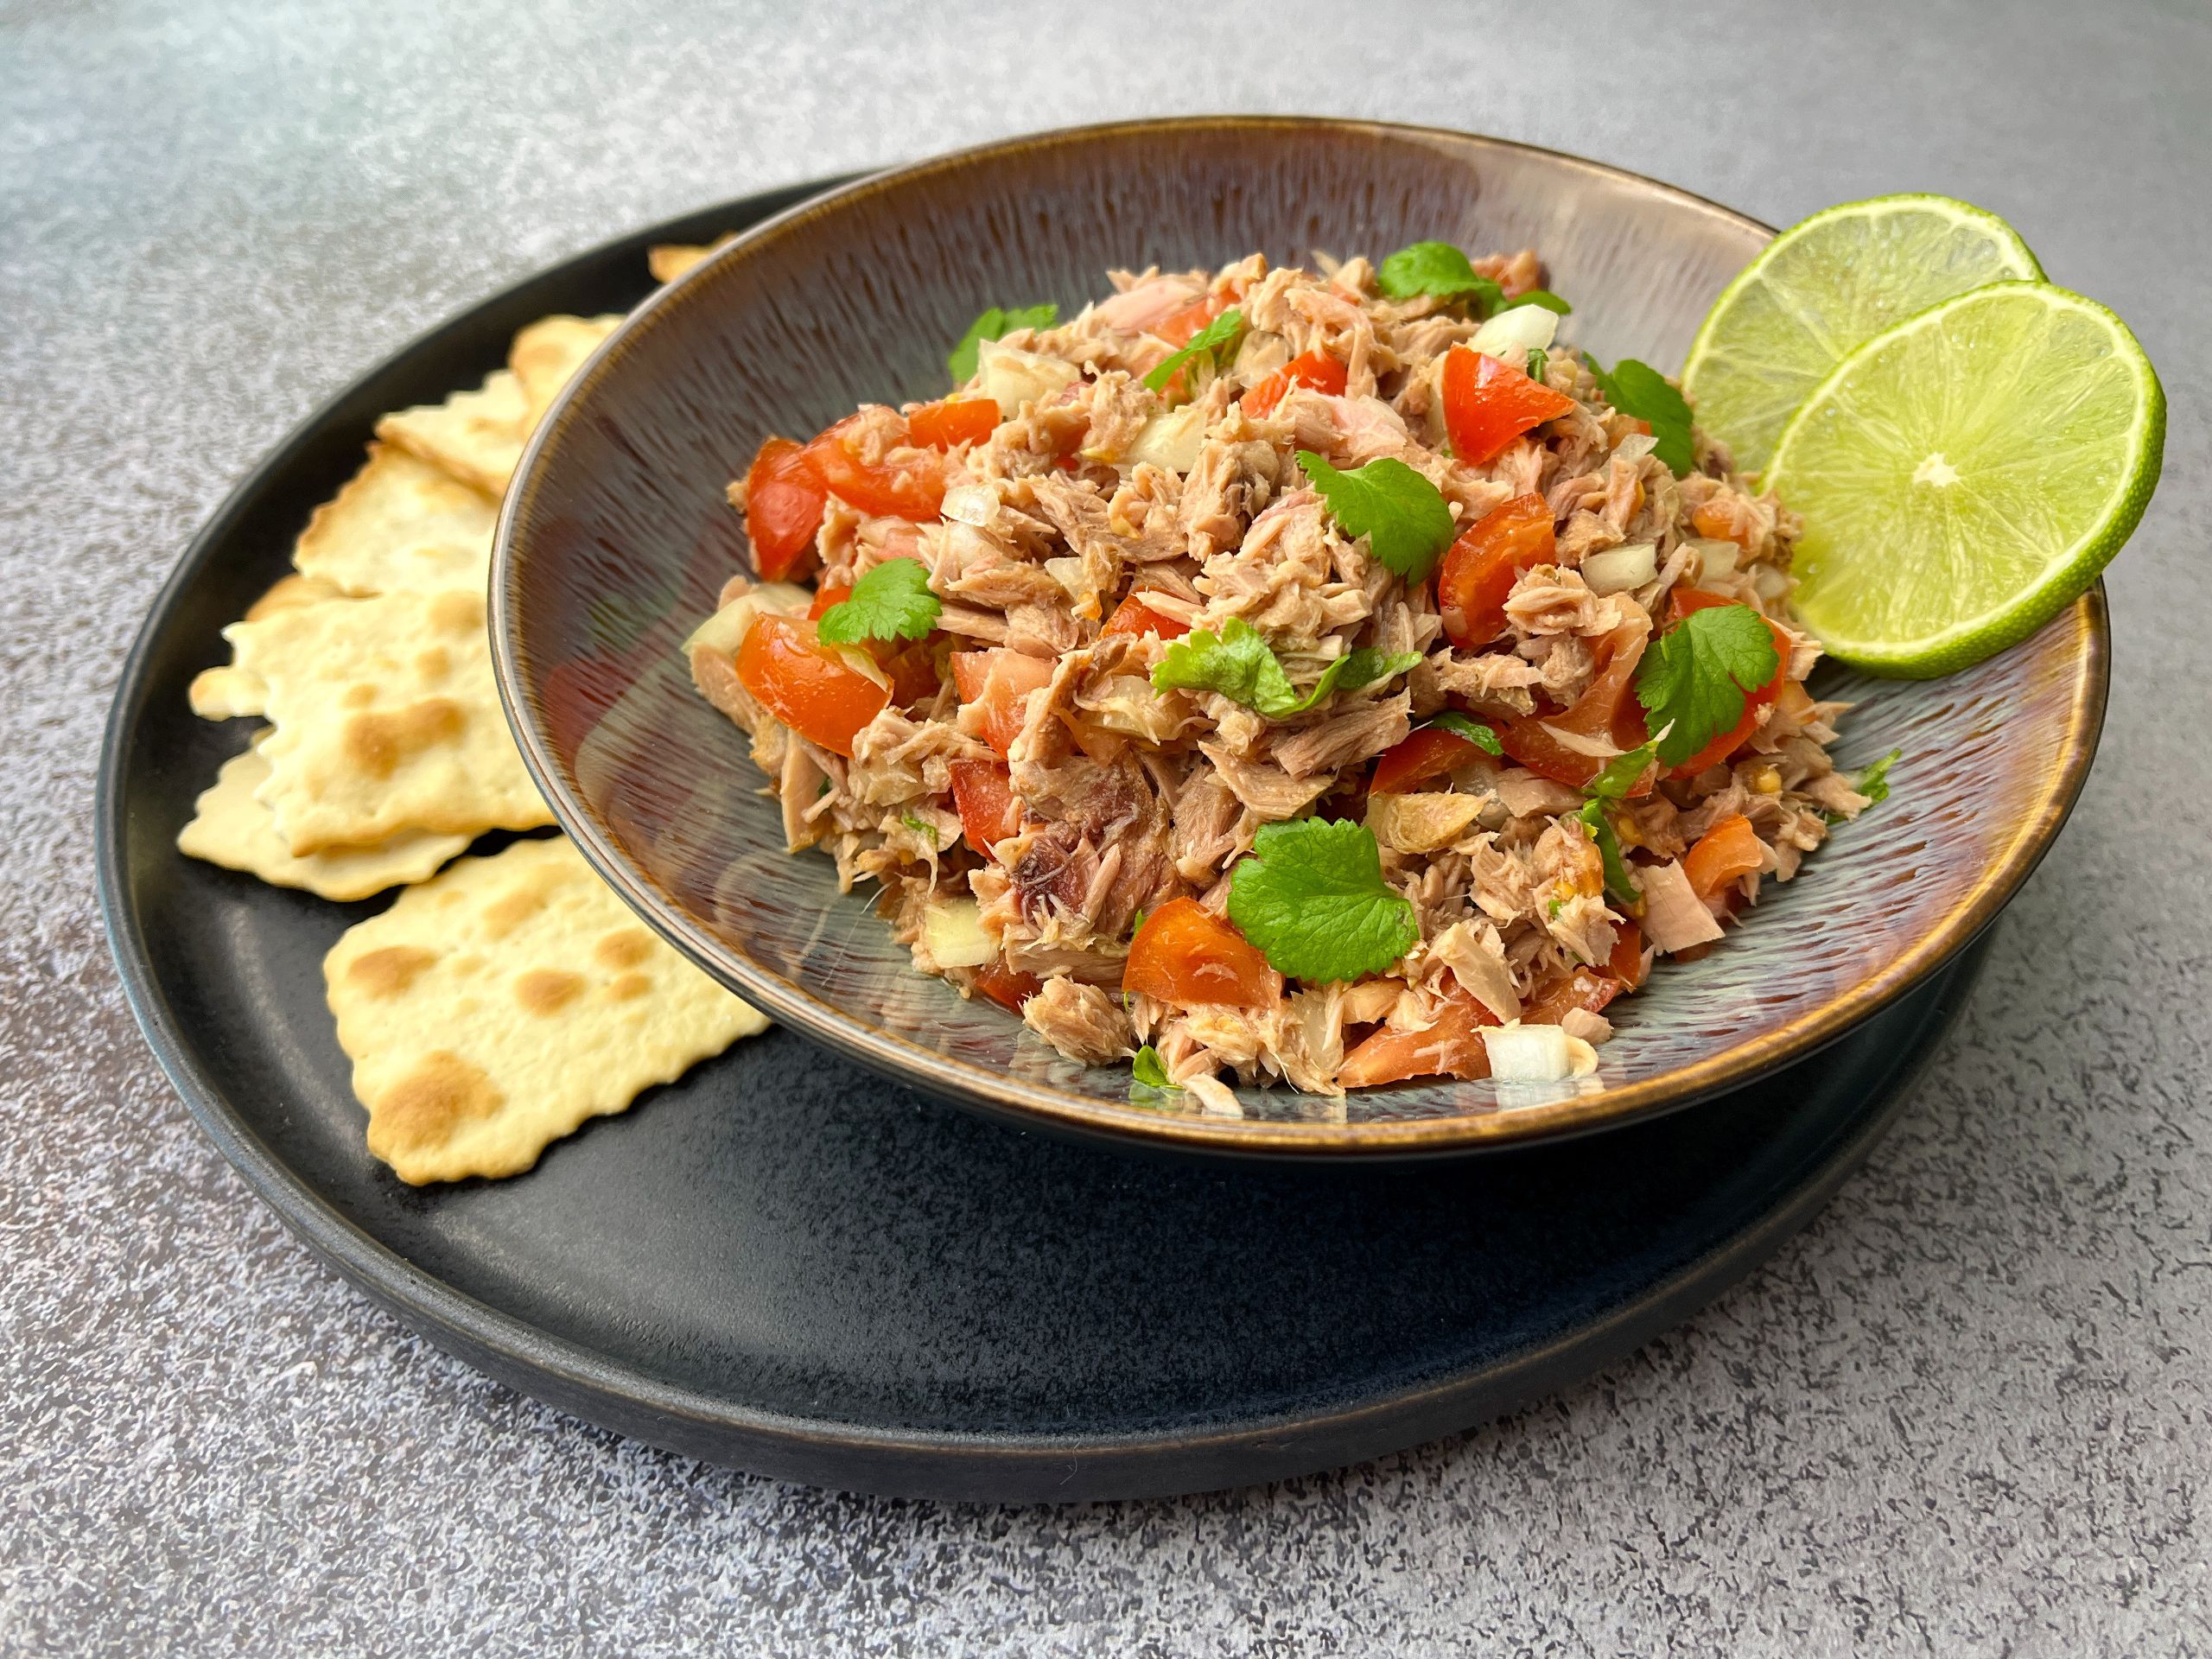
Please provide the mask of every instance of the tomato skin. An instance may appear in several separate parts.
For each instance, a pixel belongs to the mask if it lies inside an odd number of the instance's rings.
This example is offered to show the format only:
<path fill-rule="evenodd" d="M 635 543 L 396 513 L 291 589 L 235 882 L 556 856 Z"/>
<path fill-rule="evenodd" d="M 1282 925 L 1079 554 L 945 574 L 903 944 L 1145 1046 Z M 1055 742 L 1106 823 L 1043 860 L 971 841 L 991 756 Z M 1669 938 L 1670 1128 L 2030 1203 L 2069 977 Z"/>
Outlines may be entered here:
<path fill-rule="evenodd" d="M 918 446 L 944 449 L 987 441 L 1000 423 L 1000 412 L 995 399 L 973 397 L 949 398 L 923 405 L 907 416 L 908 431 L 912 442 Z"/>
<path fill-rule="evenodd" d="M 1577 1007 L 1599 1014 L 1627 987 L 1620 979 L 1585 967 L 1576 967 L 1572 973 L 1543 987 L 1523 1007 L 1521 1018 L 1525 1024 L 1559 1024 L 1568 1011 Z"/>
<path fill-rule="evenodd" d="M 1755 520 L 1734 503 L 1717 498 L 1700 505 L 1692 513 L 1692 524 L 1699 536 L 1711 539 L 1731 541 L 1747 550 L 1757 538 Z"/>
<path fill-rule="evenodd" d="M 1102 635 L 1125 634 L 1133 635 L 1156 634 L 1164 639 L 1180 637 L 1190 632 L 1188 623 L 1166 616 L 1146 605 L 1140 595 L 1132 594 L 1120 602 L 1102 629 Z"/>
<path fill-rule="evenodd" d="M 1613 949 L 1605 965 L 1607 975 L 1621 982 L 1624 989 L 1632 989 L 1640 985 L 1644 976 L 1643 957 L 1643 943 L 1640 927 L 1633 919 L 1618 924 Z"/>
<path fill-rule="evenodd" d="M 856 416 L 830 428 L 806 446 L 806 458 L 826 490 L 860 512 L 870 515 L 902 518 L 919 524 L 939 518 L 945 487 L 943 467 L 935 458 L 896 467 L 870 464 L 855 454 L 844 439 Z"/>
<path fill-rule="evenodd" d="M 976 970 L 974 989 L 994 1002 L 1018 1014 L 1025 1002 L 1042 990 L 1042 982 L 1033 975 L 1009 968 L 1002 960 Z"/>
<path fill-rule="evenodd" d="M 850 597 L 852 591 L 850 585 L 836 584 L 823 584 L 817 591 L 807 614 L 809 620 L 818 620 L 830 608 Z"/>
<path fill-rule="evenodd" d="M 755 619 L 738 648 L 735 670 L 741 684 L 772 714 L 804 738 L 839 755 L 850 757 L 854 738 L 889 702 L 891 691 L 851 666 L 835 647 L 821 643 L 812 621 L 766 613 Z"/>
<path fill-rule="evenodd" d="M 1048 683 L 1055 670 L 1055 664 L 1001 647 L 990 650 L 953 653 L 950 664 L 961 702 L 982 706 L 984 740 L 1003 757 L 1007 755 L 1026 718 L 1028 693 Z"/>
<path fill-rule="evenodd" d="M 1763 618 L 1773 639 L 1777 655 L 1777 672 L 1767 683 L 1745 694 L 1743 714 L 1735 726 L 1669 770 L 1669 777 L 1689 778 L 1730 758 L 1757 729 L 1758 711 L 1779 696 L 1786 682 L 1792 646 L 1788 638 L 1772 620 Z M 1669 596 L 1669 621 L 1677 623 L 1694 611 L 1739 602 L 1705 590 L 1677 587 Z"/>
<path fill-rule="evenodd" d="M 1427 727 L 1415 731 L 1378 758 L 1369 785 L 1371 793 L 1402 793 L 1465 765 L 1480 751 L 1476 745 L 1441 727 Z"/>
<path fill-rule="evenodd" d="M 1641 746 L 1647 739 L 1643 712 L 1633 693 L 1633 677 L 1648 641 L 1648 626 L 1636 611 L 1630 621 L 1599 641 L 1599 670 L 1590 686 L 1569 709 L 1550 717 L 1541 714 L 1509 720 L 1499 735 L 1507 755 L 1539 775 L 1580 788 L 1588 784 L 1605 763 L 1559 741 L 1547 726 L 1582 736 L 1602 737 L 1624 752 Z M 1633 796 L 1649 794 L 1653 784 L 1644 779 L 1629 792 Z"/>
<path fill-rule="evenodd" d="M 1262 954 L 1224 918 L 1217 918 L 1192 899 L 1177 897 L 1148 915 L 1132 942 L 1122 979 L 1123 991 L 1143 994 L 1174 1006 L 1222 1005 L 1249 1007 L 1271 1006 L 1281 997 L 1282 979 Z"/>
<path fill-rule="evenodd" d="M 1757 871 L 1764 861 L 1762 845 L 1747 818 L 1739 813 L 1717 822 L 1683 856 L 1681 868 L 1700 896 L 1711 900 L 1738 877 Z"/>
<path fill-rule="evenodd" d="M 1305 386 L 1331 396 L 1341 396 L 1348 386 L 1347 367 L 1322 352 L 1305 353 L 1242 395 L 1241 406 L 1247 414 L 1257 417 L 1270 414 L 1294 386 Z"/>
<path fill-rule="evenodd" d="M 949 766 L 951 789 L 967 843 L 980 855 L 991 858 L 995 842 L 1019 833 L 1021 823 L 1020 805 L 1012 789 L 1009 771 L 1004 765 L 991 761 L 955 760 Z"/>
<path fill-rule="evenodd" d="M 1485 515 L 1463 533 L 1448 550 L 1440 568 L 1437 593 L 1446 635 L 1456 648 L 1476 650 L 1495 639 L 1505 629 L 1505 603 L 1520 573 L 1535 565 L 1552 562 L 1556 556 L 1555 529 L 1551 510 L 1542 496 L 1531 493 L 1513 498 Z"/>
<path fill-rule="evenodd" d="M 755 569 L 764 580 L 786 580 L 804 563 L 812 552 L 826 502 L 827 487 L 815 467 L 808 449 L 788 439 L 773 436 L 763 442 L 747 472 L 746 525 L 753 547 Z"/>
<path fill-rule="evenodd" d="M 934 652 L 927 641 L 870 640 L 855 649 L 865 649 L 891 678 L 893 701 L 903 708 L 934 696 L 942 683 Z M 809 620 L 817 621 L 830 609 L 851 596 L 851 587 L 841 584 L 825 584 L 818 588 L 807 613 Z"/>
<path fill-rule="evenodd" d="M 1521 370 L 1461 345 L 1447 353 L 1441 379 L 1446 426 L 1455 457 L 1475 467 L 1487 464 L 1526 431 L 1573 410 L 1574 400 L 1535 381 Z"/>
<path fill-rule="evenodd" d="M 1424 1033 L 1408 1033 L 1383 1028 L 1374 1032 L 1347 1054 L 1338 1071 L 1338 1081 L 1347 1089 L 1370 1087 L 1422 1076 L 1440 1075 L 1475 1081 L 1490 1077 L 1490 1064 L 1481 1030 L 1500 1024 L 1489 1010 L 1455 987 L 1443 1001 L 1437 1022 Z"/>

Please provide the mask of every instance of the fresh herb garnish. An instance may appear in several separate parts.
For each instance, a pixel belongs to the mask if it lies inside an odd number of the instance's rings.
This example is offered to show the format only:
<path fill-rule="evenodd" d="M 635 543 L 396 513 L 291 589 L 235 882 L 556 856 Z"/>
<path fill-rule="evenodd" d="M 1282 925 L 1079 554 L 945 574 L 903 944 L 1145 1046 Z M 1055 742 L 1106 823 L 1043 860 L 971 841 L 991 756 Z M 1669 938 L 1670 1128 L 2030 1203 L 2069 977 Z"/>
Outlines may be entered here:
<path fill-rule="evenodd" d="M 1507 299 L 1504 303 L 1505 309 L 1527 305 L 1535 305 L 1560 315 L 1570 315 L 1573 308 L 1560 296 L 1548 289 L 1539 288 L 1528 290 Z"/>
<path fill-rule="evenodd" d="M 1531 348 L 1528 357 L 1526 372 L 1529 378 L 1541 384 L 1544 382 L 1548 366 L 1548 354 L 1544 348 Z"/>
<path fill-rule="evenodd" d="M 1428 480 L 1402 461 L 1384 456 L 1352 470 L 1339 470 L 1313 451 L 1299 451 L 1300 465 L 1328 505 L 1332 516 L 1347 537 L 1367 536 L 1371 555 L 1410 585 L 1426 579 L 1457 534 L 1457 526 L 1440 491 Z"/>
<path fill-rule="evenodd" d="M 1162 391 L 1185 363 L 1202 353 L 1215 353 L 1232 346 L 1242 335 L 1245 322 L 1241 309 L 1233 307 L 1226 310 L 1192 336 L 1187 343 L 1166 358 L 1144 376 L 1143 384 L 1156 393 Z"/>
<path fill-rule="evenodd" d="M 817 623 L 818 638 L 831 644 L 851 645 L 871 639 L 921 639 L 930 632 L 941 612 L 941 601 L 927 588 L 928 572 L 918 559 L 897 556 L 877 564 L 858 580 L 849 596 L 823 613 Z"/>
<path fill-rule="evenodd" d="M 1653 453 L 1678 477 L 1686 475 L 1693 467 L 1692 415 L 1681 392 L 1650 366 L 1632 359 L 1622 359 L 1610 374 L 1586 353 L 1585 360 L 1597 381 L 1607 404 L 1620 413 L 1647 422 L 1655 442 Z"/>
<path fill-rule="evenodd" d="M 1421 937 L 1412 904 L 1383 880 L 1376 836 L 1363 823 L 1311 818 L 1261 827 L 1251 852 L 1233 868 L 1227 908 L 1230 919 L 1280 973 L 1313 982 L 1351 981 L 1382 971 L 1401 959 Z"/>
<path fill-rule="evenodd" d="M 1679 765 L 1701 751 L 1741 721 L 1747 693 L 1770 682 L 1780 663 L 1771 631 L 1758 613 L 1744 604 L 1730 604 L 1694 610 L 1653 642 L 1637 669 L 1637 693 L 1659 736 L 1655 740 L 1660 759 L 1669 766 Z"/>
<path fill-rule="evenodd" d="M 1052 326 L 1058 319 L 1058 304 L 1050 302 L 1014 308 L 989 308 L 977 316 L 946 359 L 948 371 L 955 385 L 963 384 L 976 374 L 978 366 L 980 344 L 997 339 L 1020 328 L 1042 329 Z"/>
<path fill-rule="evenodd" d="M 1638 903 L 1643 896 L 1626 861 L 1615 831 L 1605 811 L 1605 799 L 1593 797 L 1587 801 L 1576 815 L 1589 831 L 1601 857 L 1606 895 L 1615 905 L 1624 907 Z"/>
<path fill-rule="evenodd" d="M 1397 301 L 1426 296 L 1441 300 L 1467 300 L 1478 316 L 1486 318 L 1504 303 L 1503 289 L 1497 282 L 1475 272 L 1462 249 L 1440 240 L 1415 243 L 1387 257 L 1377 269 L 1377 284 L 1386 296 Z"/>
<path fill-rule="evenodd" d="M 904 826 L 917 835 L 925 836 L 933 848 L 940 844 L 938 827 L 911 811 L 901 811 L 900 821 Z"/>
<path fill-rule="evenodd" d="M 1137 1049 L 1132 1063 L 1132 1073 L 1135 1082 L 1150 1088 L 1166 1090 L 1178 1087 L 1170 1079 L 1161 1058 L 1154 1046 L 1147 1043 Z"/>
<path fill-rule="evenodd" d="M 1432 716 L 1414 729 L 1440 728 L 1451 733 L 1495 757 L 1503 756 L 1502 741 L 1495 730 L 1455 710 L 1446 710 Z"/>
<path fill-rule="evenodd" d="M 1888 774 L 1892 766 L 1902 758 L 1902 749 L 1894 749 L 1861 772 L 1853 785 L 1854 792 L 1866 797 L 1871 804 L 1878 804 L 1887 799 L 1891 793 Z"/>
<path fill-rule="evenodd" d="M 1219 636 L 1201 628 L 1170 644 L 1151 677 L 1155 690 L 1185 689 L 1211 690 L 1278 721 L 1305 712 L 1336 690 L 1350 690 L 1407 671 L 1421 659 L 1418 652 L 1386 653 L 1371 647 L 1361 647 L 1330 662 L 1314 687 L 1302 696 L 1297 694 L 1264 636 L 1238 617 L 1226 620 Z"/>
<path fill-rule="evenodd" d="M 1595 798 L 1617 800 L 1626 797 L 1646 770 L 1652 765 L 1656 753 L 1655 744 L 1649 742 L 1612 758 L 1585 786 L 1585 793 Z"/>

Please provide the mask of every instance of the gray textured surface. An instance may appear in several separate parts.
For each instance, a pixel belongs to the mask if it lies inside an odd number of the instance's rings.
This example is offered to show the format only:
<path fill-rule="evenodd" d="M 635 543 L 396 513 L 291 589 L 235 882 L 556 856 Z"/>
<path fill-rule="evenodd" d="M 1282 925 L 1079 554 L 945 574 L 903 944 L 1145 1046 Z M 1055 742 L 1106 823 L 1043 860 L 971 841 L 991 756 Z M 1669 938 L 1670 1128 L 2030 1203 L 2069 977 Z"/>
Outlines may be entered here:
<path fill-rule="evenodd" d="M 1512 7 L 1440 22 L 1390 5 L 1271 5 L 1269 38 L 1197 7 L 1123 4 L 1042 27 L 1043 10 L 519 6 L 260 7 L 251 27 L 206 0 L 172 8 L 0 3 L 0 1649 L 11 1652 L 1287 1652 L 2208 1653 L 2212 1583 L 2212 1173 L 2207 1170 L 2208 692 L 2193 650 L 2212 620 L 2203 283 L 2212 24 L 2187 0 L 2012 13 L 1928 3 L 1751 28 L 1721 8 Z M 2165 488 L 2112 582 L 2119 665 L 2107 744 L 2075 820 L 2018 904 L 1974 1010 L 1899 1129 L 1814 1228 L 1748 1285 L 1609 1376 L 1477 1434 L 1337 1475 L 1192 1502 L 1054 1512 L 952 1510 L 822 1496 L 691 1465 L 564 1421 L 426 1351 L 307 1258 L 208 1148 L 154 1066 L 122 1005 L 92 909 L 86 824 L 100 717 L 128 637 L 170 559 L 233 479 L 321 397 L 435 318 L 555 255 L 645 219 L 779 181 L 1064 121 L 1207 106 L 1349 111 L 1479 127 L 1634 165 L 1775 220 L 1885 188 L 1948 188 L 2012 216 L 2056 276 L 2114 305 L 2139 327 L 2174 398 Z"/>

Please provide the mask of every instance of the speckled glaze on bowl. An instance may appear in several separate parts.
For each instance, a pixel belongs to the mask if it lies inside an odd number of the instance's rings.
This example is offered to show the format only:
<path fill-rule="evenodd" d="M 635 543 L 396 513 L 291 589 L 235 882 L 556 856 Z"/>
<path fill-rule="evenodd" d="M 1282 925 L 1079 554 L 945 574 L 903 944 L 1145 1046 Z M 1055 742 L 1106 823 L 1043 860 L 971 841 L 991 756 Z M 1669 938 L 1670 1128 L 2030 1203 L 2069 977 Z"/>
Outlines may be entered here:
<path fill-rule="evenodd" d="M 1663 965 L 1622 1014 L 1596 1078 L 1547 1088 L 1439 1081 L 1328 1100 L 1246 1088 L 1241 1121 L 1132 1103 L 1127 1070 L 1067 1062 L 1001 1009 L 917 975 L 863 895 L 840 895 L 825 856 L 790 856 L 743 735 L 693 691 L 678 646 L 747 555 L 741 523 L 722 493 L 766 435 L 812 433 L 860 404 L 940 395 L 945 347 L 986 305 L 1056 300 L 1067 315 L 1104 291 L 1108 267 L 1211 267 L 1258 248 L 1281 264 L 1443 238 L 1480 251 L 1537 247 L 1554 286 L 1577 304 L 1567 338 L 1596 353 L 1675 367 L 1711 299 L 1772 233 L 1753 220 L 1655 181 L 1560 154 L 1446 131 L 1339 121 L 1224 118 L 1118 124 L 1009 141 L 883 174 L 804 204 L 753 230 L 648 302 L 607 341 L 542 426 L 506 499 L 493 578 L 493 639 L 503 695 L 531 770 L 582 852 L 645 918 L 709 971 L 779 1020 L 915 1087 L 1031 1126 L 1195 1151 L 1356 1158 L 1451 1153 L 1583 1132 L 1675 1107 L 1743 1083 L 1827 1043 L 1925 977 L 1986 926 L 2049 847 L 2086 776 L 2105 706 L 2108 640 L 2101 589 L 2000 658 L 1941 682 L 1879 682 L 1824 669 L 1817 691 L 1856 701 L 1836 753 L 1846 767 L 1901 747 L 1891 800 L 1838 835 L 1700 962 Z"/>

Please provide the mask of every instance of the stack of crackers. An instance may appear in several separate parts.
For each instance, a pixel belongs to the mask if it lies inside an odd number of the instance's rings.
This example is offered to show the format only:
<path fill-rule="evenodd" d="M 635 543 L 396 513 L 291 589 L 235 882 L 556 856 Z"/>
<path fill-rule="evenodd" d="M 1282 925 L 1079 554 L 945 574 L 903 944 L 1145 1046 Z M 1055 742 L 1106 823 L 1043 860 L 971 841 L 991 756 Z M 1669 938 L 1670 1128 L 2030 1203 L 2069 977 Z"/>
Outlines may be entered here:
<path fill-rule="evenodd" d="M 620 318 L 547 317 L 516 335 L 507 365 L 475 390 L 384 417 L 359 473 L 315 515 L 294 548 L 294 569 L 225 632 L 233 658 L 194 679 L 190 704 L 205 719 L 263 721 L 201 797 L 177 844 L 188 855 L 335 901 L 408 888 L 388 910 L 349 929 L 324 960 L 327 997 L 367 1119 L 367 1147 L 410 1184 L 519 1173 L 589 1117 L 611 1113 L 767 1022 L 652 934 L 588 868 L 566 836 L 521 839 L 486 856 L 460 858 L 479 835 L 536 830 L 554 821 L 515 747 L 497 698 L 486 626 L 486 594 L 498 505 L 531 431 L 572 374 Z M 706 251 L 655 249 L 654 272 L 664 281 Z"/>

